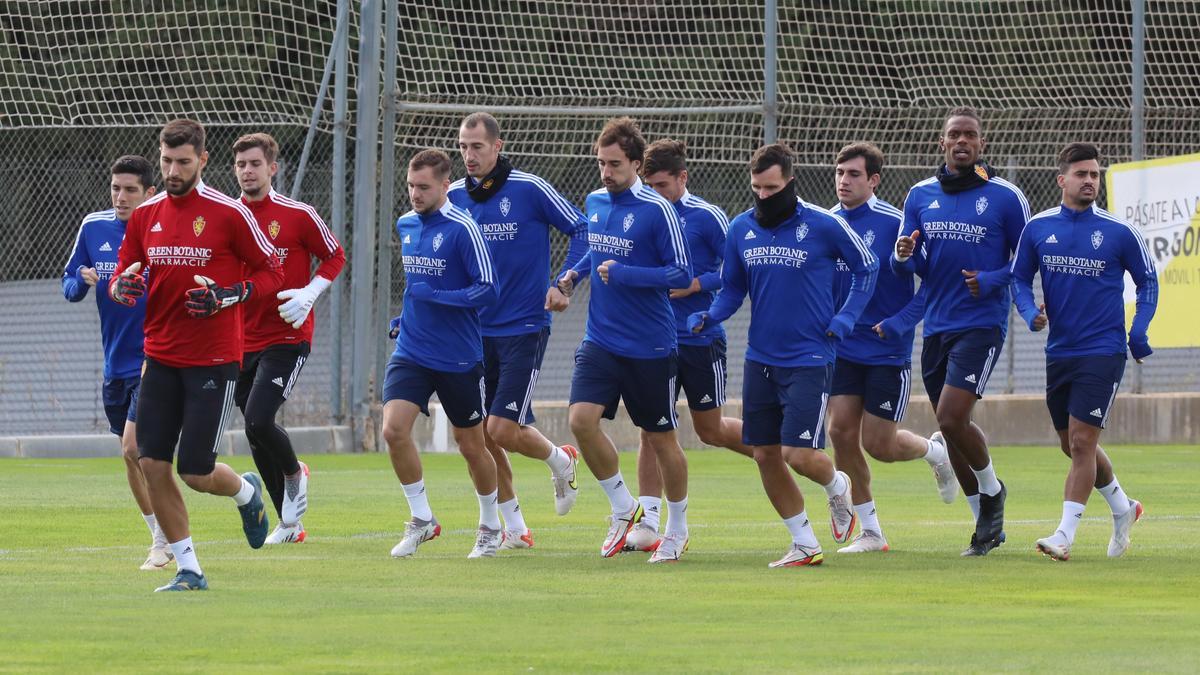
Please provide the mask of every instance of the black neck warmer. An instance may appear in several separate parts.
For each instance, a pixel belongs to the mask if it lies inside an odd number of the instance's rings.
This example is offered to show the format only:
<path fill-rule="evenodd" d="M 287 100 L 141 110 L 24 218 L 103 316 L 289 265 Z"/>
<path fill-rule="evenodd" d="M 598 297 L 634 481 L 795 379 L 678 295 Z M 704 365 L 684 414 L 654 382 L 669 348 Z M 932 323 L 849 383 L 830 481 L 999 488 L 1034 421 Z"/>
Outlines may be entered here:
<path fill-rule="evenodd" d="M 792 217 L 796 212 L 798 206 L 795 187 L 795 178 L 793 177 L 782 189 L 766 198 L 760 198 L 755 194 L 755 203 L 754 218 L 761 227 L 772 229 Z"/>
<path fill-rule="evenodd" d="M 976 163 L 973 169 L 957 173 L 950 173 L 947 164 L 942 164 L 936 175 L 944 192 L 948 194 L 956 194 L 986 184 L 989 179 L 995 175 L 994 170 L 984 162 L 980 161 Z"/>
<path fill-rule="evenodd" d="M 468 195 L 477 203 L 485 202 L 498 192 L 505 183 L 513 168 L 507 157 L 500 155 L 493 170 L 481 181 L 475 181 L 468 176 L 466 183 Z"/>

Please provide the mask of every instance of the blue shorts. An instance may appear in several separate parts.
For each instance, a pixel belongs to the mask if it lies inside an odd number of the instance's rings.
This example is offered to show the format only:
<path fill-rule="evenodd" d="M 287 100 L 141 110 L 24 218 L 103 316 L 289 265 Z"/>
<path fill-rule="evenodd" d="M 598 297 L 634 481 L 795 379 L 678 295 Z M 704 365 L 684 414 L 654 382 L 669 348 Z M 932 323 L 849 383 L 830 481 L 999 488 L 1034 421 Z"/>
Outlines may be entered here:
<path fill-rule="evenodd" d="M 677 355 L 673 352 L 666 357 L 651 359 L 638 359 L 616 355 L 585 339 L 575 352 L 575 367 L 572 377 L 570 403 L 592 403 L 604 406 L 603 417 L 614 420 L 619 402 L 623 399 L 628 413 L 635 426 L 650 432 L 663 432 L 675 429 L 677 425 L 674 402 L 676 385 Z"/>
<path fill-rule="evenodd" d="M 877 417 L 894 422 L 902 421 L 908 404 L 911 386 L 911 367 L 908 363 L 902 366 L 882 365 L 869 365 L 838 358 L 835 363 L 830 394 L 834 396 L 848 395 L 860 397 L 863 402 L 863 410 Z"/>
<path fill-rule="evenodd" d="M 725 390 L 727 381 L 726 368 L 726 343 L 724 339 L 716 339 L 709 345 L 678 345 L 678 371 L 675 394 L 677 400 L 681 390 L 686 393 L 689 409 L 699 411 L 715 409 L 725 404 Z"/>
<path fill-rule="evenodd" d="M 1046 387 L 1046 401 L 1055 429 L 1059 432 L 1068 428 L 1069 416 L 1093 426 L 1104 428 L 1112 405 L 1122 379 L 1127 357 L 1123 353 L 1109 356 L 1088 356 L 1047 360 Z"/>
<path fill-rule="evenodd" d="M 825 448 L 825 413 L 828 401 L 833 366 L 776 367 L 770 366 L 747 359 L 744 363 L 743 390 L 743 443 L 754 446 L 781 445 L 791 447 Z"/>
<path fill-rule="evenodd" d="M 448 372 L 431 369 L 393 355 L 386 368 L 382 400 L 385 404 L 392 400 L 404 400 L 416 404 L 424 414 L 429 415 L 428 401 L 435 392 L 450 422 L 456 428 L 471 428 L 485 419 L 483 367 L 481 362 L 464 372 Z"/>
<path fill-rule="evenodd" d="M 488 414 L 511 420 L 521 425 L 534 424 L 535 417 L 531 408 L 534 390 L 540 371 L 550 332 L 548 327 L 537 332 L 514 336 L 483 337 L 485 395 L 485 402 Z"/>
<path fill-rule="evenodd" d="M 1004 335 L 1000 327 L 971 329 L 959 332 L 942 333 L 926 337 L 923 342 L 921 361 L 923 381 L 928 397 L 936 408 L 943 388 L 947 385 L 972 392 L 979 398 L 983 397 L 987 382 L 1000 355 L 1004 341 Z"/>
<path fill-rule="evenodd" d="M 102 391 L 102 400 L 106 416 L 109 422 L 109 428 L 110 432 L 119 436 L 123 435 L 126 422 L 136 422 L 136 413 L 141 380 L 141 375 L 129 378 L 118 378 L 104 381 Z"/>

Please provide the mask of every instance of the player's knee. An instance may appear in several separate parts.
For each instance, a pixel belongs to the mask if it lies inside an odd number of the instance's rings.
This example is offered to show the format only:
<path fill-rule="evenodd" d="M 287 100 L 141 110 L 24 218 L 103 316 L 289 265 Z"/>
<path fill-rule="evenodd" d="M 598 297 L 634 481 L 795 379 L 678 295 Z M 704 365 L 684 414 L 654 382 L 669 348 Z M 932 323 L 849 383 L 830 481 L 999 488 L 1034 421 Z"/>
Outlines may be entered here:
<path fill-rule="evenodd" d="M 962 415 L 956 409 L 940 406 L 936 412 L 936 418 L 939 428 L 944 434 L 951 435 L 963 432 L 969 425 L 969 418 Z"/>
<path fill-rule="evenodd" d="M 1094 461 L 1097 453 L 1097 445 L 1089 435 L 1081 433 L 1071 433 L 1069 440 L 1069 455 L 1074 460 L 1089 460 Z"/>
<path fill-rule="evenodd" d="M 516 422 L 490 414 L 487 420 L 487 432 L 491 439 L 500 446 L 506 449 L 514 450 L 519 440 L 520 431 L 520 427 Z"/>
<path fill-rule="evenodd" d="M 409 440 L 407 432 L 398 425 L 384 423 L 382 426 L 382 434 L 386 444 L 388 445 L 389 449 L 394 449 L 405 443 Z"/>
<path fill-rule="evenodd" d="M 180 479 L 191 489 L 198 492 L 208 492 L 211 482 L 211 474 L 200 475 L 184 473 L 179 473 Z"/>
<path fill-rule="evenodd" d="M 125 462 L 130 466 L 140 465 L 139 453 L 136 443 L 131 440 L 129 442 L 123 441 L 122 444 L 122 455 Z"/>
<path fill-rule="evenodd" d="M 760 468 L 771 466 L 778 466 L 781 462 L 781 454 L 777 449 L 760 446 L 753 446 L 751 449 L 753 459 Z"/>
<path fill-rule="evenodd" d="M 598 427 L 598 422 L 591 415 L 584 413 L 578 409 L 572 408 L 569 412 L 569 424 L 572 432 L 576 437 L 593 435 Z"/>
<path fill-rule="evenodd" d="M 700 426 L 695 427 L 696 434 L 702 443 L 709 446 L 719 447 L 723 447 L 725 442 L 720 425 L 705 424 Z"/>

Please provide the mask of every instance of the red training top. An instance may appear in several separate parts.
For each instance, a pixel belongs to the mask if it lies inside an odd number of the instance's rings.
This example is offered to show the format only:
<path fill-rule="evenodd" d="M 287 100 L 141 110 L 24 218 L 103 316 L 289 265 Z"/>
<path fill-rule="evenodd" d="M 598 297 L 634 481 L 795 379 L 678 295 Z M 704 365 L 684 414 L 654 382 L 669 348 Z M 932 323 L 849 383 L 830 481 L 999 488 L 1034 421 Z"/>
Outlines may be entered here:
<path fill-rule="evenodd" d="M 215 365 L 241 361 L 243 349 L 241 304 L 204 318 L 192 318 L 184 308 L 188 290 L 198 287 L 192 276 L 201 274 L 226 287 L 244 280 L 254 285 L 250 298 L 276 294 L 283 281 L 281 266 L 267 237 L 260 231 L 250 211 L 239 202 L 200 182 L 182 197 L 171 196 L 164 190 L 146 201 L 132 213 L 119 252 L 117 270 L 111 283 L 115 283 L 120 273 L 137 261 L 143 263 L 143 271 L 149 268 L 145 324 L 145 356 L 176 368 Z M 243 277 L 243 269 L 251 271 L 249 278 Z"/>

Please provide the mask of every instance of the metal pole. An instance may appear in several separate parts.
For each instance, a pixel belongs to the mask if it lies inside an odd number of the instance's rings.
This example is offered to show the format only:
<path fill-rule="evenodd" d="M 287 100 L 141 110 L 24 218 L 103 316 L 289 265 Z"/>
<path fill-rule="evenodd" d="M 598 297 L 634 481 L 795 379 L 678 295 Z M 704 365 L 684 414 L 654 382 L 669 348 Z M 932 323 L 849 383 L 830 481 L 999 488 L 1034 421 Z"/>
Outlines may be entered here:
<path fill-rule="evenodd" d="M 396 97 L 397 83 L 396 77 L 398 42 L 398 0 L 386 0 L 385 12 L 382 153 L 380 176 L 379 214 L 382 222 L 378 230 L 378 278 L 376 286 L 378 297 L 374 305 L 376 311 L 372 327 L 376 330 L 381 330 L 391 318 L 392 276 L 392 230 L 391 226 L 395 197 L 395 179 L 396 167 L 395 148 L 397 105 Z M 376 354 L 375 375 L 376 391 L 380 390 L 391 346 L 389 341 L 376 338 Z"/>
<path fill-rule="evenodd" d="M 378 0 L 362 0 L 360 19 L 361 25 L 357 99 L 355 177 L 353 224 L 354 228 L 351 299 L 352 303 L 352 343 L 350 393 L 351 432 L 354 446 L 361 450 L 374 450 L 374 444 L 370 442 L 370 421 L 369 380 L 376 351 L 371 348 L 370 339 L 379 332 L 372 329 L 375 271 L 376 220 L 378 165 L 380 6 Z"/>
<path fill-rule="evenodd" d="M 325 65 L 322 78 L 313 109 L 300 160 L 289 195 L 294 199 L 299 199 L 300 189 L 306 169 L 320 116 L 326 98 L 332 71 L 339 51 L 344 51 L 345 40 L 348 29 L 348 21 L 342 22 L 339 10 L 339 20 L 335 29 L 335 33 Z"/>
<path fill-rule="evenodd" d="M 1132 0 L 1132 39 L 1131 118 L 1131 142 L 1132 160 L 1137 161 L 1144 159 L 1145 145 L 1144 94 L 1145 60 L 1145 0 Z M 1134 393 L 1143 393 L 1144 388 L 1142 364 L 1134 363 Z"/>
<path fill-rule="evenodd" d="M 1011 395 L 1015 390 L 1016 338 L 1016 330 L 1014 330 L 1014 322 L 1015 309 L 1010 301 L 1007 328 L 1007 347 L 1008 351 L 1006 393 Z M 1010 157 L 1006 163 L 1005 178 L 1011 183 L 1016 184 L 1016 169 L 1015 160 Z"/>
<path fill-rule="evenodd" d="M 763 139 L 765 144 L 775 143 L 777 139 L 777 117 L 778 113 L 777 90 L 777 31 L 778 13 L 776 0 L 765 0 L 764 61 Z"/>
<path fill-rule="evenodd" d="M 331 191 L 331 216 L 333 232 L 340 243 L 345 241 L 346 227 L 347 141 L 349 125 L 347 113 L 348 65 L 348 40 L 344 38 L 339 48 L 335 50 L 336 58 L 334 90 L 333 161 Z M 342 385 L 344 332 L 343 303 L 346 282 L 342 281 L 330 291 L 330 325 L 332 337 L 330 396 L 331 418 L 334 425 L 341 425 L 344 421 Z M 338 0 L 337 13 L 338 28 L 349 25 L 349 0 Z M 348 27 L 342 36 L 348 35 Z"/>

